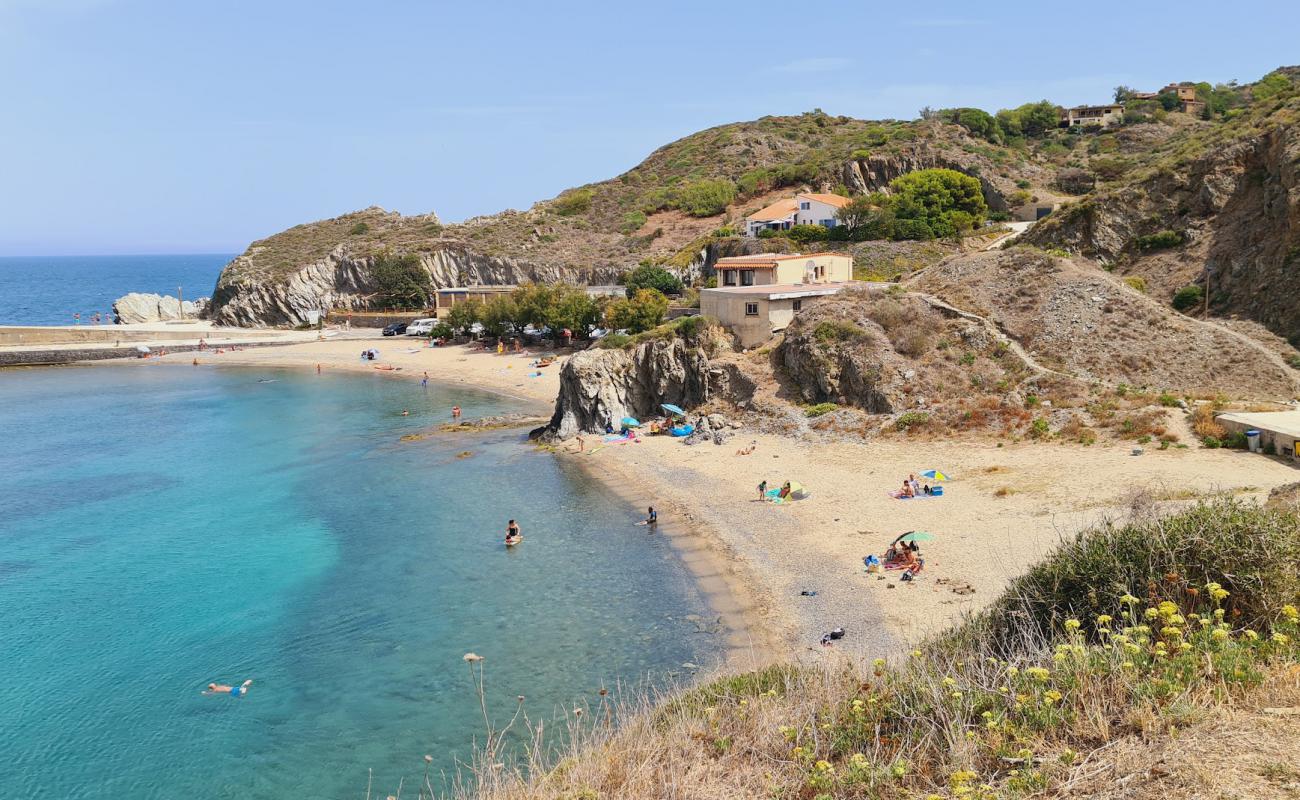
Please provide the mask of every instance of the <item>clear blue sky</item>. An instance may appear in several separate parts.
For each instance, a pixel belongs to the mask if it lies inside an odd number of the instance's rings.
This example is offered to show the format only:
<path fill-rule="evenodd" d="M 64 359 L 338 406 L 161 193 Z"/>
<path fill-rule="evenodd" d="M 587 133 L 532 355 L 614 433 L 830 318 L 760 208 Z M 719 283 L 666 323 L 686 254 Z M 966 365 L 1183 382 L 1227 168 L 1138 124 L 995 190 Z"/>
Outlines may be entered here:
<path fill-rule="evenodd" d="M 333 2 L 329 0 L 0 0 L 0 255 L 241 251 L 250 241 L 295 224 L 376 204 L 405 213 L 436 211 L 447 221 L 529 204 L 573 185 L 617 175 L 669 140 L 721 123 L 813 109 L 868 118 L 913 118 L 922 106 L 976 105 L 992 110 L 1044 97 L 1063 104 L 1106 100 L 1117 83 L 1155 89 L 1169 80 L 1251 81 L 1280 64 L 1300 62 L 1300 3 L 1014 2 L 668 2 Z"/>

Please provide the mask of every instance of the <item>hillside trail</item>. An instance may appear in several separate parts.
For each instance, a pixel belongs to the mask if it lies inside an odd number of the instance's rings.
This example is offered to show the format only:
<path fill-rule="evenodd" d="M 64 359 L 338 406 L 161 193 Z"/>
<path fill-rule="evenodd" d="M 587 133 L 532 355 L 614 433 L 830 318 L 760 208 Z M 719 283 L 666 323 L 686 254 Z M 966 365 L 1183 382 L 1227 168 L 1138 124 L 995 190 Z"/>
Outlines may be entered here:
<path fill-rule="evenodd" d="M 915 292 L 929 305 L 942 313 L 954 314 L 984 326 L 996 340 L 1002 342 L 1030 368 L 1037 373 L 1021 381 L 1021 385 L 1045 374 L 1080 380 L 1079 376 L 1049 367 L 1041 363 L 1016 340 L 1008 334 L 995 322 L 983 316 L 953 305 L 931 294 Z M 1257 340 L 1226 325 L 1214 321 L 1184 315 L 1185 319 L 1193 324 L 1213 329 L 1229 336 L 1241 345 L 1258 353 L 1284 373 L 1293 376 L 1297 373 L 1278 353 Z M 1119 286 L 1121 282 L 1108 274 L 1098 270 L 1106 279 Z M 1079 268 L 1078 264 L 1071 261 L 1072 266 Z"/>

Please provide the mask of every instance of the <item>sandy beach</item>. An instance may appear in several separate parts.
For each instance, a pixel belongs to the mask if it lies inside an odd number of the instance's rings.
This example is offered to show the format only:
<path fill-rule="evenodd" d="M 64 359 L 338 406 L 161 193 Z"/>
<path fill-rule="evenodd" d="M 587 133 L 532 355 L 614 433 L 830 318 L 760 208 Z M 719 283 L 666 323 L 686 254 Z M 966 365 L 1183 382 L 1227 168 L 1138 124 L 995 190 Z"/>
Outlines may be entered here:
<path fill-rule="evenodd" d="M 724 621 L 731 659 L 757 663 L 773 655 L 815 657 L 827 650 L 871 658 L 895 652 L 991 601 L 1012 578 L 1050 551 L 1058 541 L 1100 521 L 1123 516 L 1138 498 L 1176 504 L 1218 492 L 1262 500 L 1273 486 L 1298 480 L 1296 469 L 1276 459 L 1236 451 L 1174 448 L 1131 454 L 1132 445 L 1015 444 L 878 441 L 867 443 L 813 443 L 741 430 L 724 445 L 687 445 L 668 437 L 652 437 L 578 454 L 575 442 L 557 446 L 558 456 L 579 461 L 586 471 L 638 505 L 653 504 Z M 224 364 L 374 373 L 376 364 L 402 368 L 380 371 L 396 379 L 419 380 L 426 370 L 432 380 L 501 392 L 527 402 L 540 414 L 549 410 L 558 388 L 559 362 L 539 371 L 529 366 L 540 353 L 498 355 L 462 347 L 429 348 L 401 338 L 358 337 L 199 356 L 200 366 Z M 929 531 L 935 537 L 921 546 L 927 567 L 914 582 L 899 582 L 897 573 L 867 574 L 862 557 L 881 553 L 896 535 L 909 530 Z M 897 500 L 888 495 L 907 475 L 937 468 L 949 476 L 943 497 Z M 812 491 L 810 499 L 779 505 L 757 501 L 756 485 L 764 479 L 771 487 L 793 479 Z M 842 626 L 848 634 L 830 649 L 818 644 L 823 632 Z M 370 345 L 380 350 L 379 362 L 361 362 L 359 352 Z M 174 357 L 189 364 L 191 353 Z M 751 455 L 736 454 L 752 444 Z"/>

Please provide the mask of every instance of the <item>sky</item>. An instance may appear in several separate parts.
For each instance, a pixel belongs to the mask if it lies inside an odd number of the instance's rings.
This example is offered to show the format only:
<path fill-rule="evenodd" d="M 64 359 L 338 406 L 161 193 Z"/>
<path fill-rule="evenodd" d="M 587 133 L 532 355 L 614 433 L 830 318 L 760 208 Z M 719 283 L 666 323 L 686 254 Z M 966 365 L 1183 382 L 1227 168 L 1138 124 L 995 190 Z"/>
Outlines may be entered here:
<path fill-rule="evenodd" d="M 293 225 L 375 205 L 409 214 L 436 211 L 445 222 L 530 205 L 568 187 L 616 176 L 665 143 L 713 125 L 814 109 L 865 118 L 914 118 L 921 107 L 978 106 L 991 111 L 1045 98 L 1061 104 L 1107 101 L 1118 83 L 1153 90 L 1172 80 L 1251 81 L 1280 65 L 1300 63 L 1300 2 L 935 2 L 654 2 L 354 2 L 279 0 L 0 0 L 0 255 L 240 252 L 252 241 Z"/>

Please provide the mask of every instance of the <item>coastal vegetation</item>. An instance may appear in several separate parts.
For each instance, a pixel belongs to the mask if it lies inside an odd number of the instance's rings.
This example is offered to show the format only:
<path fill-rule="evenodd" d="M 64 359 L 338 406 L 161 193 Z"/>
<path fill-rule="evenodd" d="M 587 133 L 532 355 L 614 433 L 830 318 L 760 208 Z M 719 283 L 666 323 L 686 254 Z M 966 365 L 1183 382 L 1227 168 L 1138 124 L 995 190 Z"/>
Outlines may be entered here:
<path fill-rule="evenodd" d="M 1197 735 L 1231 704 L 1250 709 L 1251 696 L 1286 678 L 1300 658 L 1299 583 L 1290 567 L 1300 555 L 1300 520 L 1292 513 L 1220 498 L 1162 518 L 1142 514 L 1081 533 L 1012 584 L 988 611 L 902 655 L 860 663 L 830 658 L 821 666 L 779 665 L 719 679 L 670 695 L 617 708 L 606 696 L 567 715 L 569 741 L 552 751 L 537 729 L 530 750 L 513 758 L 499 750 L 475 762 L 464 788 L 487 800 L 541 797 L 659 797 L 670 784 L 683 796 L 760 796 L 828 800 L 832 798 L 1015 798 L 1049 792 L 1058 797 L 1091 796 L 1095 781 L 1128 769 L 1134 787 L 1151 777 L 1140 757 L 1131 767 L 1113 760 L 1120 749 L 1158 752 L 1163 742 Z"/>

